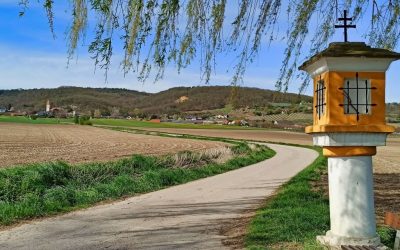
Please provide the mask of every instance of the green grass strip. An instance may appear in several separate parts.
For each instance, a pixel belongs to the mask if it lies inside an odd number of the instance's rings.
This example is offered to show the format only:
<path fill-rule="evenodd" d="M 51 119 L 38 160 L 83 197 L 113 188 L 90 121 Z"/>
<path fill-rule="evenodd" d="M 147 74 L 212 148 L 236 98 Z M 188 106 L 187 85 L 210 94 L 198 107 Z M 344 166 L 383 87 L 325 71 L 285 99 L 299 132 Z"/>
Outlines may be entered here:
<path fill-rule="evenodd" d="M 206 124 L 180 123 L 165 122 L 157 123 L 146 121 L 133 120 L 121 119 L 116 119 L 94 118 L 89 120 L 93 125 L 102 126 L 114 126 L 147 128 L 170 128 L 193 129 L 214 129 L 237 130 L 260 130 L 260 128 L 228 125 Z M 43 118 L 31 119 L 26 116 L 6 116 L 0 115 L 0 122 L 18 123 L 31 124 L 74 124 L 74 118 Z"/>
<path fill-rule="evenodd" d="M 259 130 L 260 128 L 251 127 L 237 126 L 228 125 L 206 124 L 180 123 L 164 122 L 157 123 L 146 121 L 131 120 L 117 119 L 108 119 L 101 118 L 97 119 L 91 119 L 90 121 L 95 125 L 110 126 L 131 127 L 154 128 L 170 128 L 193 129 L 214 129 L 237 130 Z"/>
<path fill-rule="evenodd" d="M 29 117 L 25 116 L 6 116 L 0 115 L 0 122 L 16 123 L 29 124 L 73 124 L 73 120 L 72 118 L 68 119 L 60 118 L 44 118 L 30 119 Z"/>
<path fill-rule="evenodd" d="M 320 155 L 312 164 L 293 178 L 280 189 L 277 195 L 258 211 L 256 216 L 252 221 L 248 230 L 248 233 L 245 239 L 245 246 L 249 249 L 268 249 L 268 246 L 274 245 L 280 243 L 303 243 L 314 239 L 316 235 L 322 234 L 329 229 L 329 210 L 328 199 L 321 193 L 313 191 L 310 182 L 319 178 L 319 170 L 325 168 L 326 164 L 326 159 Z"/>
<path fill-rule="evenodd" d="M 62 162 L 39 164 L 0 169 L 0 225 L 9 225 L 24 220 L 61 213 L 90 206 L 104 200 L 109 200 L 150 192 L 171 186 L 222 173 L 262 161 L 273 156 L 275 152 L 264 146 L 259 146 L 254 151 L 246 143 L 239 143 L 231 148 L 235 154 L 233 158 L 222 164 L 210 163 L 199 167 L 181 168 L 174 167 L 168 156 L 158 157 L 136 155 L 130 158 L 108 163 L 96 163 L 73 165 Z"/>

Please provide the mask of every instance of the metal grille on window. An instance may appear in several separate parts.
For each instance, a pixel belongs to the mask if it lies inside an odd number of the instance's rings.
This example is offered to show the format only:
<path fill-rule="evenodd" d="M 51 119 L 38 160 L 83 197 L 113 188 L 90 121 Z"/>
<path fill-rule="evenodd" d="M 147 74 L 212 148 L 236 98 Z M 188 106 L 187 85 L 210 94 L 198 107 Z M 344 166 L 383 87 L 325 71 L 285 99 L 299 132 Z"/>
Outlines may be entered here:
<path fill-rule="evenodd" d="M 316 95 L 316 103 L 315 107 L 319 120 L 325 111 L 326 102 L 325 101 L 325 90 L 326 88 L 324 82 L 320 76 L 320 80 L 317 83 L 317 87 L 315 91 Z"/>
<path fill-rule="evenodd" d="M 377 87 L 371 87 L 371 81 L 367 79 L 360 79 L 357 72 L 356 74 L 356 78 L 349 79 L 345 79 L 344 86 L 338 89 L 343 90 L 344 99 L 344 103 L 339 105 L 344 107 L 344 114 L 356 114 L 359 121 L 359 114 L 371 114 L 371 107 L 376 105 L 371 102 L 371 90 L 375 90 Z"/>

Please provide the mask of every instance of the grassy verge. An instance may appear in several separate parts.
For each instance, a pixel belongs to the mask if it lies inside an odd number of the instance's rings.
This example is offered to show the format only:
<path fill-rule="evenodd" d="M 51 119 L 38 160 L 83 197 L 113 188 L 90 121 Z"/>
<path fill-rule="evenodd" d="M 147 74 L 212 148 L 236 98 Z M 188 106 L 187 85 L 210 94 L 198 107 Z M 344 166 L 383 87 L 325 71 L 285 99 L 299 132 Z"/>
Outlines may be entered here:
<path fill-rule="evenodd" d="M 320 153 L 319 157 L 308 167 L 280 188 L 276 195 L 266 202 L 264 206 L 258 210 L 256 216 L 252 220 L 248 228 L 247 234 L 245 238 L 245 245 L 247 249 L 324 249 L 316 241 L 316 236 L 325 234 L 330 228 L 329 219 L 329 202 L 328 198 L 320 189 L 313 187 L 312 183 L 319 182 L 322 171 L 326 171 L 327 162 L 326 158 L 322 155 L 321 150 L 317 149 Z M 389 247 L 393 247 L 395 231 L 385 227 L 378 227 L 378 234 L 380 235 L 382 243 Z"/>
<path fill-rule="evenodd" d="M 223 163 L 217 163 L 209 157 L 196 156 L 195 153 L 184 152 L 177 155 L 173 155 L 158 157 L 135 155 L 130 158 L 108 163 L 97 163 L 73 165 L 60 162 L 13 167 L 0 170 L 0 225 L 9 225 L 18 221 L 61 213 L 89 206 L 105 200 L 110 200 L 158 190 L 163 188 L 222 173 L 255 163 L 271 157 L 275 154 L 272 150 L 264 146 L 251 147 L 244 143 L 238 143 L 230 148 L 233 156 Z M 177 167 L 178 162 L 182 165 Z"/>
<path fill-rule="evenodd" d="M 0 122 L 20 123 L 29 124 L 73 124 L 73 119 L 71 118 L 72 119 L 44 118 L 38 118 L 35 120 L 28 118 L 30 117 L 20 116 L 0 116 Z"/>
<path fill-rule="evenodd" d="M 318 180 L 320 171 L 326 166 L 326 159 L 320 155 L 310 166 L 301 172 L 287 183 L 279 190 L 277 195 L 267 202 L 267 204 L 258 211 L 256 217 L 251 221 L 245 241 L 245 246 L 250 249 L 261 249 L 272 248 L 283 249 L 290 248 L 294 249 L 299 248 L 303 248 L 316 249 L 315 240 L 315 236 L 323 234 L 329 227 L 329 209 L 328 200 L 321 192 L 313 191 L 310 181 Z"/>
<path fill-rule="evenodd" d="M 211 124 L 185 124 L 164 122 L 160 123 L 156 123 L 145 121 L 132 120 L 118 119 L 90 119 L 90 121 L 93 125 L 104 126 L 110 126 L 131 127 L 154 128 L 170 128 L 193 129 L 215 129 L 248 130 L 256 130 L 260 128 L 255 128 L 236 126 L 221 125 Z M 22 123 L 35 124 L 73 124 L 74 122 L 72 118 L 67 119 L 49 118 L 38 118 L 35 120 L 22 116 L 17 116 L 13 117 L 9 116 L 0 116 L 0 122 Z"/>
<path fill-rule="evenodd" d="M 129 127 L 157 128 L 170 128 L 193 129 L 227 129 L 252 130 L 260 128 L 255 128 L 236 126 L 221 125 L 213 124 L 191 124 L 164 122 L 160 123 L 156 123 L 145 121 L 130 120 L 116 119 L 91 119 L 94 125 L 112 126 Z"/>

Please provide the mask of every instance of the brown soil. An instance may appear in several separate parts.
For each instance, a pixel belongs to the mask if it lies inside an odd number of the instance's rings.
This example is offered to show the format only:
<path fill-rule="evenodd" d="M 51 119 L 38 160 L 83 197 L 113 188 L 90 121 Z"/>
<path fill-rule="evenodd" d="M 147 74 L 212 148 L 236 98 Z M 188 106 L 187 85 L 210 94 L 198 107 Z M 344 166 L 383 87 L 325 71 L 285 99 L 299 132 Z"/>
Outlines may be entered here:
<path fill-rule="evenodd" d="M 253 218 L 256 214 L 256 210 L 260 207 L 258 206 L 253 209 L 242 213 L 240 217 L 236 218 L 225 223 L 222 227 L 219 232 L 220 234 L 226 236 L 222 241 L 223 245 L 228 247 L 233 250 L 240 249 L 245 249 L 245 245 L 244 241 L 247 231 L 247 227 Z"/>
<path fill-rule="evenodd" d="M 374 183 L 375 203 L 377 223 L 380 225 L 383 225 L 385 212 L 393 211 L 394 212 L 400 212 L 400 173 L 385 174 L 379 173 L 374 173 Z M 328 175 L 326 170 L 321 173 L 321 178 L 318 182 L 313 182 L 312 184 L 315 190 L 321 191 L 327 196 L 329 195 L 328 186 Z"/>
<path fill-rule="evenodd" d="M 382 174 L 395 173 L 400 173 L 400 135 L 390 135 L 388 138 L 387 145 L 383 147 L 377 147 L 377 156 L 373 157 L 374 165 L 374 172 Z M 397 180 L 400 182 L 400 179 Z"/>
<path fill-rule="evenodd" d="M 184 150 L 197 151 L 220 147 L 226 144 L 220 142 L 189 140 L 190 139 L 169 138 L 137 134 L 132 134 L 104 129 L 87 126 L 69 125 L 40 125 L 22 124 L 0 123 L 0 167 L 22 164 L 43 162 L 61 160 L 72 163 L 90 162 L 97 161 L 107 161 L 130 156 L 134 154 L 159 155 L 178 152 Z"/>
<path fill-rule="evenodd" d="M 302 133 L 281 131 L 265 130 L 239 130 L 217 129 L 187 129 L 165 128 L 141 128 L 139 129 L 154 131 L 159 131 L 173 133 L 186 134 L 215 137 L 219 137 L 239 139 L 256 140 L 260 141 L 273 142 L 290 143 L 295 144 L 312 145 L 312 136 Z"/>
<path fill-rule="evenodd" d="M 393 211 L 394 212 L 400 212 L 400 135 L 389 135 L 386 147 L 378 147 L 377 155 L 373 157 L 374 169 L 374 179 L 375 199 L 377 218 L 378 224 L 383 224 L 384 216 L 385 212 Z"/>

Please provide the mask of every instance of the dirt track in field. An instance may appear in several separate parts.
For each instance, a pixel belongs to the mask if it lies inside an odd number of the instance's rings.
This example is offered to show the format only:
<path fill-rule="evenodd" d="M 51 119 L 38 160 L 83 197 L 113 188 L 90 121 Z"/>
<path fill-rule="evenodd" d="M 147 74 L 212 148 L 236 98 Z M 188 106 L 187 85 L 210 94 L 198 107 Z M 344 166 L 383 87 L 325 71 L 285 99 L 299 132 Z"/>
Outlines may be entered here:
<path fill-rule="evenodd" d="M 177 152 L 185 150 L 196 151 L 212 148 L 220 147 L 226 144 L 220 142 L 202 141 L 174 138 L 169 138 L 146 135 L 126 133 L 104 129 L 87 126 L 69 125 L 41 125 L 0 123 L 0 167 L 29 163 L 43 162 L 61 160 L 73 163 L 102 161 L 106 161 L 130 156 L 135 154 L 158 155 Z"/>

